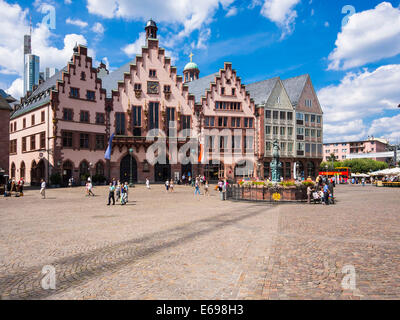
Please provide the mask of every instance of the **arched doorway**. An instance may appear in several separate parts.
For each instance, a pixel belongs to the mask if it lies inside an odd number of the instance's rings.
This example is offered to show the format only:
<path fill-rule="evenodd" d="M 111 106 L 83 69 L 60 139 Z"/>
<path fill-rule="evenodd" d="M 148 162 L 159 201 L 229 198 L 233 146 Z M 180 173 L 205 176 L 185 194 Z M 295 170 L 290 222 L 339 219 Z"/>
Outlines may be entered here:
<path fill-rule="evenodd" d="M 308 173 L 307 178 L 310 177 L 314 179 L 316 177 L 315 166 L 314 162 L 310 162 L 312 161 L 308 162 L 307 167 L 307 171 Z"/>
<path fill-rule="evenodd" d="M 13 162 L 11 165 L 11 178 L 13 178 L 11 179 L 16 178 L 16 166 Z"/>
<path fill-rule="evenodd" d="M 46 176 L 45 175 L 45 165 L 44 160 L 40 160 L 37 167 L 37 176 L 40 180 L 41 179 L 45 180 Z"/>
<path fill-rule="evenodd" d="M 20 167 L 20 178 L 21 178 L 25 180 L 26 176 L 25 178 L 26 172 L 26 167 L 24 161 L 22 161 Z"/>
<path fill-rule="evenodd" d="M 193 176 L 193 172 L 192 165 L 193 164 L 189 163 L 185 165 L 182 164 L 181 167 L 181 176 L 182 178 L 184 174 L 186 178 L 186 180 L 189 176 Z"/>
<path fill-rule="evenodd" d="M 224 163 L 220 162 L 219 164 L 213 164 L 211 159 L 209 163 L 205 167 L 205 174 L 208 181 L 216 182 L 217 181 L 220 179 L 223 179 L 225 176 L 225 168 Z"/>
<path fill-rule="evenodd" d="M 63 164 L 63 182 L 64 184 L 68 184 L 69 179 L 73 176 L 73 172 L 74 166 L 72 162 L 70 161 L 65 161 Z"/>
<path fill-rule="evenodd" d="M 37 175 L 37 166 L 36 161 L 33 161 L 31 165 L 31 185 L 37 185 L 39 183 Z"/>
<path fill-rule="evenodd" d="M 104 167 L 104 163 L 102 161 L 98 161 L 95 167 L 96 172 L 95 170 L 97 176 L 104 176 L 105 171 Z"/>
<path fill-rule="evenodd" d="M 79 170 L 79 178 L 81 182 L 85 182 L 90 175 L 89 168 L 89 163 L 87 161 L 83 161 L 80 163 Z"/>
<path fill-rule="evenodd" d="M 131 166 L 131 159 L 132 161 L 132 179 L 134 183 L 136 183 L 138 179 L 137 170 L 137 163 L 134 157 L 130 156 L 131 155 L 127 155 L 121 160 L 120 167 L 120 181 L 121 183 L 130 182 L 131 169 L 130 164 Z"/>
<path fill-rule="evenodd" d="M 154 171 L 155 169 L 155 182 L 164 182 L 171 179 L 171 165 L 169 164 L 169 160 L 167 156 L 166 163 L 167 164 L 161 164 L 157 163 L 155 166 Z"/>

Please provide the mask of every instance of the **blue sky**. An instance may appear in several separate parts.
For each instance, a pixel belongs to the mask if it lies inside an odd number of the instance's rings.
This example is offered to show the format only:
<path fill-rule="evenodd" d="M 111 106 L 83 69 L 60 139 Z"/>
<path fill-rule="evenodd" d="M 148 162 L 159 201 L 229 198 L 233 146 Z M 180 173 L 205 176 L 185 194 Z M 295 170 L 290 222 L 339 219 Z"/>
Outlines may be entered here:
<path fill-rule="evenodd" d="M 223 67 L 225 61 L 231 62 L 245 84 L 277 76 L 283 79 L 306 73 L 310 74 L 325 113 L 325 141 L 353 139 L 363 139 L 370 135 L 387 138 L 394 142 L 400 139 L 400 115 L 397 106 L 400 102 L 400 1 L 342 0 L 335 1 L 319 0 L 255 0 L 251 1 L 229 0 L 155 0 L 151 1 L 133 0 L 76 0 L 54 1 L 50 0 L 22 1 L 0 0 L 0 87 L 17 97 L 22 90 L 22 54 L 23 34 L 29 32 L 29 13 L 33 17 L 33 52 L 41 57 L 41 67 L 63 67 L 71 56 L 71 50 L 75 42 L 86 44 L 97 63 L 103 59 L 112 70 L 130 61 L 144 43 L 144 25 L 147 19 L 152 18 L 158 23 L 160 43 L 172 57 L 180 73 L 189 60 L 188 55 L 193 50 L 195 62 L 199 65 L 203 77 Z M 50 29 L 42 20 L 48 13 L 49 4 L 55 8 L 56 29 Z M 341 8 L 349 4 L 355 9 L 347 24 L 342 26 L 344 15 Z"/>

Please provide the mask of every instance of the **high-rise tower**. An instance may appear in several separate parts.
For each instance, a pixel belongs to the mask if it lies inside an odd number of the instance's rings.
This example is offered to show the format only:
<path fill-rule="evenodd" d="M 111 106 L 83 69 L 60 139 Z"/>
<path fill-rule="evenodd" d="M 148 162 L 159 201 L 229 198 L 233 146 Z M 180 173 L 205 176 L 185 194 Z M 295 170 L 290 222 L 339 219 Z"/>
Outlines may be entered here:
<path fill-rule="evenodd" d="M 31 43 L 32 35 L 32 22 L 30 22 L 30 34 L 24 36 L 24 92 L 24 97 L 28 91 L 33 91 L 33 87 L 39 85 L 39 80 L 40 58 L 37 56 L 32 54 L 32 47 Z"/>

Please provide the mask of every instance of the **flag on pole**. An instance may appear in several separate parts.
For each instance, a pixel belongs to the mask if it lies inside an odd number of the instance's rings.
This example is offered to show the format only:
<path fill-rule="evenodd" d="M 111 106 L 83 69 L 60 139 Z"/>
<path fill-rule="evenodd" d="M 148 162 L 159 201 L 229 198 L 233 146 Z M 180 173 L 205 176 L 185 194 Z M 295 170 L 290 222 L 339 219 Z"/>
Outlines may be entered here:
<path fill-rule="evenodd" d="M 203 144 L 200 144 L 200 150 L 198 159 L 198 163 L 201 164 L 204 158 L 204 148 Z"/>
<path fill-rule="evenodd" d="M 107 160 L 111 160 L 112 143 L 112 142 L 114 138 L 115 134 L 112 134 L 109 140 L 108 148 L 107 149 L 105 155 L 105 159 Z"/>

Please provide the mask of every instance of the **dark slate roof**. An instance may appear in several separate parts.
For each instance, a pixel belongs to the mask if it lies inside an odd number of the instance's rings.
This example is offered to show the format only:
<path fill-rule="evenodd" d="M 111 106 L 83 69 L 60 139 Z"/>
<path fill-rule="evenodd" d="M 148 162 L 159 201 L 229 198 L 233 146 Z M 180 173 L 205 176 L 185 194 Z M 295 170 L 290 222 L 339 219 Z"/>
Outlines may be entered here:
<path fill-rule="evenodd" d="M 246 89 L 250 94 L 250 96 L 254 101 L 256 105 L 260 105 L 265 104 L 268 100 L 276 84 L 279 79 L 279 77 L 274 77 L 276 78 L 273 78 L 258 82 L 246 85 Z"/>
<path fill-rule="evenodd" d="M 151 19 L 147 22 L 146 27 L 146 28 L 149 27 L 157 27 L 156 22 L 155 22 Z"/>
<path fill-rule="evenodd" d="M 43 83 L 38 86 L 38 87 L 32 94 L 28 99 L 28 102 L 23 104 L 20 109 L 17 110 L 12 114 L 11 119 L 15 119 L 15 118 L 27 113 L 40 107 L 50 102 L 50 94 L 45 92 L 51 89 L 55 89 L 57 81 L 62 79 L 62 72 L 67 70 L 67 66 Z"/>
<path fill-rule="evenodd" d="M 134 58 L 133 60 L 127 63 L 118 69 L 108 74 L 103 75 L 99 73 L 98 72 L 98 76 L 102 81 L 102 88 L 106 89 L 107 93 L 107 97 L 110 98 L 112 95 L 112 90 L 117 90 L 118 88 L 118 82 L 124 80 L 124 73 L 129 73 L 130 71 L 130 66 L 131 64 L 135 64 L 136 60 Z"/>
<path fill-rule="evenodd" d="M 0 89 L 0 96 L 1 96 L 5 99 L 6 99 L 8 103 L 12 103 L 16 101 L 16 99 L 15 99 L 10 95 L 7 93 L 2 89 Z"/>
<path fill-rule="evenodd" d="M 219 72 L 212 74 L 198 79 L 187 83 L 186 84 L 189 88 L 189 93 L 195 95 L 195 99 L 196 103 L 197 103 L 201 102 L 201 98 L 206 95 L 206 90 L 210 88 L 210 84 L 215 81 L 216 76 L 218 76 Z"/>
<path fill-rule="evenodd" d="M 297 105 L 300 99 L 302 93 L 306 84 L 307 78 L 308 78 L 308 74 L 304 74 L 306 75 L 303 75 L 288 79 L 282 81 L 285 88 L 293 105 Z"/>
<path fill-rule="evenodd" d="M 9 104 L 4 97 L 0 94 L 0 110 L 7 110 L 11 111 L 12 109 Z"/>

